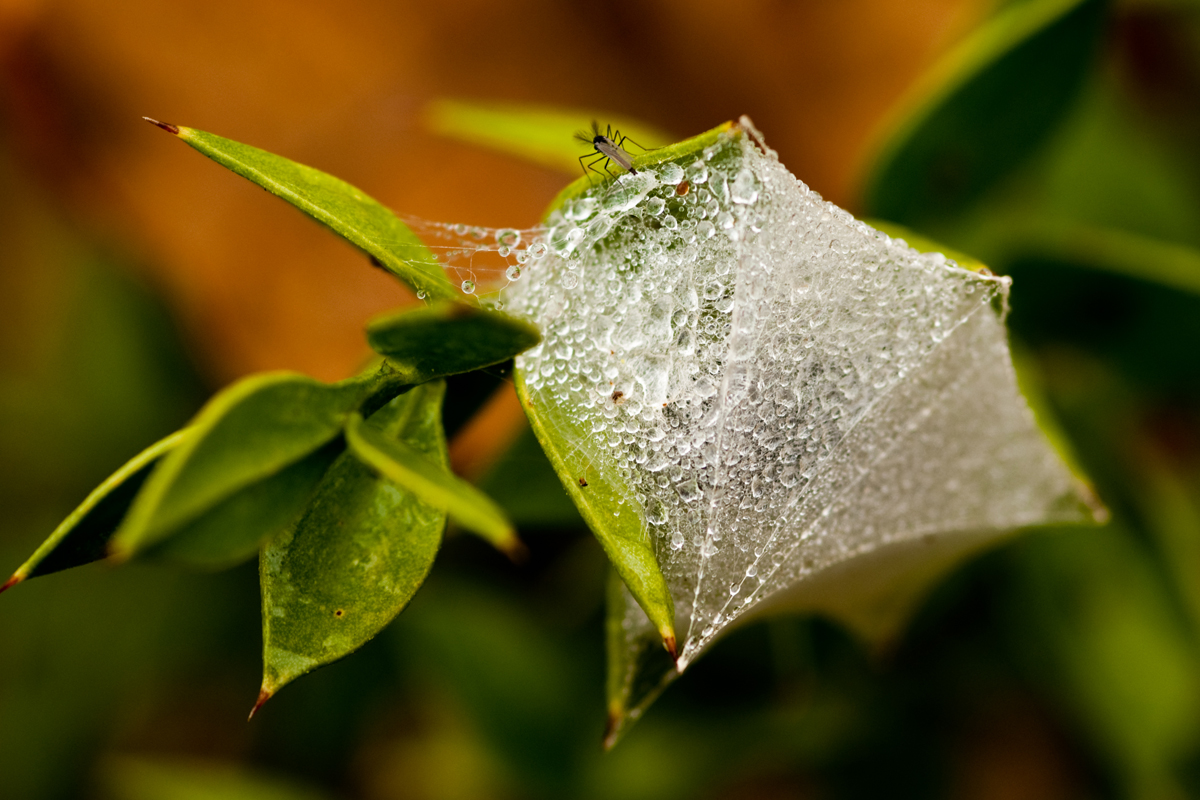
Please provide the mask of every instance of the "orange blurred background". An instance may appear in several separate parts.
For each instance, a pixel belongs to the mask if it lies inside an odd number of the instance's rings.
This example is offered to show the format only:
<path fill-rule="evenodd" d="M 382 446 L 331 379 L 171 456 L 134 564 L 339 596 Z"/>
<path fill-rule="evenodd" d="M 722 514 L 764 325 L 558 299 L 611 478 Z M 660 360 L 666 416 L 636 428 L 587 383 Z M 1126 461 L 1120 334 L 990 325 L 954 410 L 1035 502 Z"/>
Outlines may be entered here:
<path fill-rule="evenodd" d="M 496 226 L 530 226 L 568 176 L 434 136 L 421 129 L 421 110 L 437 97 L 526 102 L 584 109 L 639 117 L 681 139 L 741 114 L 749 114 L 795 174 L 831 200 L 854 210 L 856 181 L 874 129 L 915 77 L 990 10 L 985 0 L 845 0 L 841 2 L 645 3 L 456 2 L 444 3 L 125 0 L 118 4 L 79 0 L 6 0 L 0 4 L 0 111 L 4 137 L 26 179 L 75 225 L 133 257 L 180 321 L 203 372 L 215 386 L 254 370 L 289 367 L 327 380 L 346 376 L 367 355 L 361 325 L 373 312 L 415 302 L 409 293 L 342 242 L 245 181 L 215 166 L 139 120 L 145 114 L 243 141 L 339 175 L 406 216 Z M 0 312 L 8 316 L 32 302 L 30 282 L 5 274 Z M 22 260 L 8 260 L 3 273 L 23 268 Z"/>

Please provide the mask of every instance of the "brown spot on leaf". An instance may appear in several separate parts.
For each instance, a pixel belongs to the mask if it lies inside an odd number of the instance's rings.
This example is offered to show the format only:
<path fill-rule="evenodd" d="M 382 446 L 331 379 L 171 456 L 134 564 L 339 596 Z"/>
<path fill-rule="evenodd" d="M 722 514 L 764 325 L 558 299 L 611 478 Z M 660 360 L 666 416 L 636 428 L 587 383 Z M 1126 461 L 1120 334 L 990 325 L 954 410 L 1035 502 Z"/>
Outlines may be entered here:
<path fill-rule="evenodd" d="M 339 618 L 343 617 L 345 613 L 343 609 L 337 609 L 334 613 L 335 617 Z"/>
<path fill-rule="evenodd" d="M 620 390 L 617 390 L 612 393 L 611 398 L 615 405 L 619 405 L 623 404 L 624 400 L 624 392 Z"/>
<path fill-rule="evenodd" d="M 589 485 L 587 481 L 584 477 L 580 477 L 578 480 L 580 488 L 581 487 L 586 487 Z"/>
<path fill-rule="evenodd" d="M 677 196 L 683 196 L 689 193 L 690 187 L 690 183 L 685 180 L 679 183 L 676 188 L 675 192 Z"/>

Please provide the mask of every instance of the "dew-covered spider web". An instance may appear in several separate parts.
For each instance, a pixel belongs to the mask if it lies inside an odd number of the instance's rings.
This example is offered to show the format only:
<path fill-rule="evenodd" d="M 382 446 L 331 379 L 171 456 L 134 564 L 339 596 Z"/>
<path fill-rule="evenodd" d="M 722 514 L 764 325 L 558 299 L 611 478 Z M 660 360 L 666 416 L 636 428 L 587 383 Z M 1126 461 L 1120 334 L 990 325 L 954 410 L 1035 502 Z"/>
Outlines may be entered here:
<path fill-rule="evenodd" d="M 520 261 L 500 295 L 504 307 L 541 325 L 545 341 L 516 359 L 533 405 L 564 409 L 569 418 L 544 422 L 571 445 L 567 464 L 584 477 L 589 470 L 612 471 L 631 489 L 624 513 L 640 515 L 674 598 L 680 672 L 731 625 L 758 607 L 838 564 L 896 543 L 1083 518 L 1078 485 L 1039 431 L 1016 385 L 1003 323 L 1010 279 L 968 271 L 939 254 L 922 254 L 830 205 L 789 173 L 746 121 L 686 164 L 664 163 L 589 191 L 555 212 L 542 230 L 518 233 Z M 654 693 L 631 688 L 646 654 L 661 652 L 658 635 L 642 610 L 627 594 L 624 639 L 628 704 L 634 716 Z M 676 674 L 668 662 L 649 686 Z"/>

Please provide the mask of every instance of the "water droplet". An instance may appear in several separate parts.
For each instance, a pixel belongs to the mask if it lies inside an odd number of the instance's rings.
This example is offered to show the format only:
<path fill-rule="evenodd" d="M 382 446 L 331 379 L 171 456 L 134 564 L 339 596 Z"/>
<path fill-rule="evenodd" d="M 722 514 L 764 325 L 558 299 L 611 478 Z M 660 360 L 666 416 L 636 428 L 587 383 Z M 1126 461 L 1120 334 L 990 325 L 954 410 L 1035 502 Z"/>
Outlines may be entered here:
<path fill-rule="evenodd" d="M 679 184 L 684 179 L 684 171 L 677 163 L 668 163 L 661 166 L 658 171 L 658 179 L 662 184 L 673 185 Z"/>
<path fill-rule="evenodd" d="M 515 281 L 519 279 L 522 273 L 520 266 L 516 265 L 511 265 L 506 271 L 506 276 L 509 281 Z"/>
<path fill-rule="evenodd" d="M 666 508 L 662 502 L 656 498 L 652 498 L 646 508 L 646 518 L 649 523 L 655 525 L 662 525 L 666 523 L 668 519 L 668 513 Z"/>
<path fill-rule="evenodd" d="M 465 279 L 461 284 L 461 288 L 462 292 L 469 295 L 474 293 L 476 286 L 475 282 L 470 279 Z"/>

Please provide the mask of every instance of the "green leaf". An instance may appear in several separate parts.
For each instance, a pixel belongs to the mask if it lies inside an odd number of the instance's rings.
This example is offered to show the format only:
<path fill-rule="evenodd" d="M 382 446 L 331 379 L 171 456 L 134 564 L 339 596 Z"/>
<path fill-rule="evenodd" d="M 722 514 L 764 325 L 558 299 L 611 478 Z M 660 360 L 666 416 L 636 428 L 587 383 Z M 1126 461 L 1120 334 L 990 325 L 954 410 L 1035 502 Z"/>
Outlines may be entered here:
<path fill-rule="evenodd" d="M 605 627 L 606 649 L 606 685 L 607 721 L 603 741 L 605 749 L 612 749 L 638 714 L 637 710 L 646 708 L 677 675 L 666 661 L 667 655 L 660 650 L 643 647 L 644 640 L 630 637 L 626 628 L 628 592 L 616 569 L 610 571 L 606 591 Z"/>
<path fill-rule="evenodd" d="M 866 184 L 865 205 L 871 215 L 914 224 L 961 210 L 1028 155 L 1062 117 L 1081 88 L 1099 42 L 1108 5 L 1106 0 L 1034 0 L 1006 7 L 938 64 L 915 88 L 878 153 Z"/>
<path fill-rule="evenodd" d="M 338 437 L 273 476 L 252 484 L 213 507 L 150 550 L 147 555 L 206 569 L 221 569 L 241 563 L 257 553 L 262 544 L 294 522 L 306 508 L 326 471 L 345 449 L 344 439 Z"/>
<path fill-rule="evenodd" d="M 595 152 L 575 139 L 575 133 L 588 127 L 596 119 L 602 127 L 610 125 L 643 147 L 653 148 L 673 138 L 638 120 L 593 111 L 521 104 L 483 103 L 452 99 L 439 99 L 430 103 L 425 110 L 425 124 L 434 133 L 522 158 L 573 175 L 582 173 L 579 157 Z"/>
<path fill-rule="evenodd" d="M 480 489 L 490 496 L 495 498 L 508 517 L 519 527 L 551 527 L 559 529 L 575 529 L 584 527 L 584 523 L 532 431 L 526 429 L 479 482 Z"/>
<path fill-rule="evenodd" d="M 370 322 L 367 329 L 368 342 L 374 350 L 384 356 L 407 382 L 417 384 L 440 377 L 471 371 L 506 361 L 541 341 L 539 329 L 529 323 L 501 313 L 456 303 L 444 303 L 429 307 L 390 313 Z"/>
<path fill-rule="evenodd" d="M 899 224 L 877 220 L 863 220 L 869 225 L 896 239 L 902 239 L 911 247 L 921 252 L 939 252 L 953 260 L 961 267 L 971 271 L 978 272 L 988 269 L 986 265 L 976 258 L 960 251 L 945 246 L 924 235 Z"/>
<path fill-rule="evenodd" d="M 237 764 L 178 759 L 117 757 L 106 759 L 99 772 L 100 782 L 104 789 L 103 797 L 113 800 L 322 800 L 328 796 L 313 787 L 297 783 L 291 779 L 251 771 Z"/>
<path fill-rule="evenodd" d="M 329 468 L 302 518 L 263 549 L 259 564 L 263 606 L 264 678 L 257 708 L 288 682 L 316 668 L 348 655 L 374 636 L 402 610 L 425 579 L 439 547 L 446 517 L 443 511 L 425 503 L 346 452 Z M 441 381 L 422 384 L 396 397 L 359 427 L 391 442 L 400 442 L 444 469 L 449 462 L 441 418 L 441 404 L 446 385 Z"/>
<path fill-rule="evenodd" d="M 89 494 L 81 504 L 64 520 L 0 589 L 2 591 L 28 578 L 44 575 L 99 560 L 107 556 L 110 539 L 150 473 L 166 454 L 179 447 L 190 432 L 189 428 L 172 434 L 147 448 L 124 465 Z"/>
<path fill-rule="evenodd" d="M 467 529 L 478 534 L 512 557 L 524 549 L 504 514 L 491 499 L 471 485 L 453 475 L 445 465 L 432 461 L 419 451 L 400 440 L 389 437 L 377 428 L 364 424 L 360 416 L 352 415 L 346 426 L 346 437 L 350 451 L 365 464 L 426 504 L 446 511 L 450 518 Z"/>
<path fill-rule="evenodd" d="M 406 283 L 421 296 L 460 300 L 464 297 L 446 278 L 436 257 L 406 225 L 389 210 L 354 186 L 323 172 L 254 147 L 194 129 L 162 123 L 146 118 L 213 160 L 288 202 L 371 256 L 383 267 Z"/>
<path fill-rule="evenodd" d="M 393 396 L 403 384 L 388 367 L 335 384 L 326 384 L 303 375 L 279 372 L 255 375 L 233 384 L 213 398 L 197 416 L 187 439 L 163 459 L 146 482 L 109 547 L 116 558 L 125 559 L 164 540 L 238 492 L 275 475 L 314 452 L 339 435 L 348 415 L 371 400 Z"/>
<path fill-rule="evenodd" d="M 570 410 L 555 405 L 549 395 L 530 397 L 523 375 L 518 370 L 515 374 L 516 389 L 538 440 L 571 498 L 618 573 L 659 633 L 668 652 L 675 653 L 674 606 L 670 591 L 658 563 L 646 522 L 638 511 L 624 502 L 634 494 L 617 472 L 607 473 L 593 467 L 593 461 L 579 443 L 589 441 L 593 435 L 590 430 L 583 430 Z"/>

